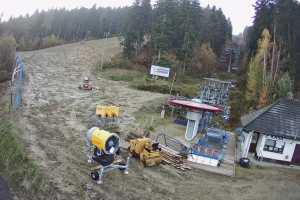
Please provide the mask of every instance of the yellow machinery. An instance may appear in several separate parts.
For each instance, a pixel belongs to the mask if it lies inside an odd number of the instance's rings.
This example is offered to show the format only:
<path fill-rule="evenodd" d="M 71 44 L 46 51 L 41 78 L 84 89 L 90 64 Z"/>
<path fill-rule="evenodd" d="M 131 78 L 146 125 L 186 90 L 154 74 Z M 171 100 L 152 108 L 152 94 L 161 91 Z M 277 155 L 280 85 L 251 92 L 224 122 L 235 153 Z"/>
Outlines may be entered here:
<path fill-rule="evenodd" d="M 142 163 L 146 166 L 153 166 L 158 165 L 161 163 L 162 159 L 158 145 L 158 143 L 152 143 L 151 139 L 149 138 L 137 138 L 139 139 L 130 140 L 130 143 L 129 150 L 132 155 L 139 158 Z"/>
<path fill-rule="evenodd" d="M 92 123 L 93 123 L 92 126 L 95 126 L 103 128 L 114 128 L 118 127 L 119 124 L 120 108 L 116 106 L 105 106 L 97 105 L 96 108 L 95 118 Z"/>
<path fill-rule="evenodd" d="M 119 145 L 120 140 L 118 135 L 100 129 L 96 127 L 92 127 L 94 128 L 89 129 L 86 135 L 86 139 L 88 158 L 88 163 L 96 162 L 99 166 L 92 168 L 91 176 L 93 180 L 96 180 L 100 185 L 102 182 L 102 178 L 103 174 L 114 169 L 118 169 L 122 171 L 127 174 L 128 172 L 129 156 L 125 162 L 123 158 L 122 160 L 119 155 L 120 150 Z"/>
<path fill-rule="evenodd" d="M 108 132 L 104 130 L 100 130 L 99 128 L 92 128 L 88 133 L 88 138 L 89 136 L 92 145 L 93 145 L 101 151 L 102 151 L 107 154 L 113 154 L 118 150 L 119 146 L 119 137 L 115 134 Z"/>
<path fill-rule="evenodd" d="M 119 107 L 113 106 L 103 106 L 97 105 L 96 110 L 96 115 L 102 118 L 112 118 L 119 117 L 120 109 Z"/>

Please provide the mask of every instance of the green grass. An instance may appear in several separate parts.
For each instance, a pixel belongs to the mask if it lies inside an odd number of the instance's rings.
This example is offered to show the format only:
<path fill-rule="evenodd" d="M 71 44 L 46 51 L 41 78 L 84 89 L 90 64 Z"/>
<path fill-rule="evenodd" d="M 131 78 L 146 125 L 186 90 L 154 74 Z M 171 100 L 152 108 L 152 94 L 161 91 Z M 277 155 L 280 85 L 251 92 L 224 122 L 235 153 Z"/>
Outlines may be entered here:
<path fill-rule="evenodd" d="M 24 147 L 18 138 L 16 129 L 17 130 L 11 122 L 5 120 L 1 120 L 0 123 L 0 175 L 6 179 L 10 187 L 13 188 L 14 192 L 18 195 L 25 197 L 25 199 L 38 199 L 38 198 L 48 194 L 50 190 L 49 185 L 45 180 L 43 176 L 39 171 L 37 165 L 32 162 L 25 154 L 25 149 Z"/>
<path fill-rule="evenodd" d="M 10 104 L 8 100 L 10 98 L 6 97 L 2 97 L 1 99 L 0 97 L 0 113 L 4 115 L 5 113 L 9 113 L 10 108 Z"/>
<path fill-rule="evenodd" d="M 233 73 L 221 72 L 219 72 L 217 76 L 218 79 L 223 80 L 238 80 L 239 76 L 238 78 L 237 74 Z"/>
<path fill-rule="evenodd" d="M 134 77 L 130 76 L 125 76 L 111 75 L 110 78 L 111 80 L 116 81 L 123 81 L 128 82 L 133 81 Z"/>
<path fill-rule="evenodd" d="M 96 66 L 96 70 L 99 76 L 115 81 L 121 81 L 128 82 L 130 87 L 135 89 L 154 92 L 166 94 L 170 94 L 170 88 L 172 84 L 172 78 L 168 79 L 164 79 L 160 78 L 157 80 L 152 79 L 149 74 L 149 70 L 144 66 L 135 63 L 119 55 L 112 58 L 111 62 L 103 64 L 103 70 L 99 70 L 99 65 Z M 200 75 L 196 77 L 189 75 L 178 75 L 173 87 L 172 91 L 172 95 L 176 95 L 178 94 L 182 96 L 193 97 L 198 94 L 200 85 L 202 81 Z"/>
<path fill-rule="evenodd" d="M 160 115 L 161 109 L 164 104 L 166 101 L 166 99 L 164 98 L 159 98 L 155 100 L 145 103 L 143 107 L 134 113 L 134 116 L 138 125 L 144 129 L 152 132 L 155 131 L 157 126 L 160 125 L 167 123 L 167 120 L 163 119 L 161 119 Z"/>
<path fill-rule="evenodd" d="M 171 81 L 163 80 L 156 80 L 149 78 L 142 78 L 144 79 L 139 79 L 132 82 L 130 86 L 136 89 L 166 94 L 170 94 Z M 172 95 L 174 95 L 178 94 L 182 96 L 192 97 L 196 96 L 199 90 L 199 84 L 195 83 L 191 84 L 190 82 L 189 84 L 180 82 L 175 82 L 172 91 Z"/>
<path fill-rule="evenodd" d="M 107 69 L 103 72 L 100 75 L 107 79 L 109 79 L 115 81 L 120 81 L 131 82 L 137 79 L 139 79 L 144 76 L 144 73 L 141 72 L 136 70 L 118 69 L 115 69 L 109 68 L 111 69 Z"/>
<path fill-rule="evenodd" d="M 99 75 L 107 79 L 115 81 L 121 81 L 128 82 L 130 87 L 135 89 L 154 92 L 165 94 L 169 94 L 171 85 L 173 80 L 161 79 L 155 80 L 150 77 L 146 72 L 139 71 L 137 70 L 127 69 L 109 68 L 100 73 Z M 173 95 L 179 94 L 185 96 L 192 97 L 196 96 L 199 90 L 200 81 L 192 81 L 186 77 L 186 80 L 180 81 L 175 81 L 172 92 Z"/>

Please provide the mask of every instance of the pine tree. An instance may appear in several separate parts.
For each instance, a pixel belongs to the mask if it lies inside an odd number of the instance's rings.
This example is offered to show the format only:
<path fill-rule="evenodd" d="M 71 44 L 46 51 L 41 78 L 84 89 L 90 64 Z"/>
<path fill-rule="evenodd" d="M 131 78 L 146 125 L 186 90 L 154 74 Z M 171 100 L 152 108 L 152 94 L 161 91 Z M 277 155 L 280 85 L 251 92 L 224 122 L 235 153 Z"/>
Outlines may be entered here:
<path fill-rule="evenodd" d="M 288 72 L 285 72 L 279 80 L 278 83 L 278 88 L 277 93 L 278 97 L 285 97 L 291 95 L 289 94 L 293 94 L 293 82 L 290 77 Z"/>
<path fill-rule="evenodd" d="M 188 0 L 183 0 L 180 5 L 180 22 L 181 26 L 179 26 L 178 30 L 182 36 L 183 41 L 179 39 L 181 42 L 177 52 L 177 55 L 180 60 L 182 60 L 182 68 L 183 74 L 186 70 L 187 63 L 188 64 L 189 64 L 193 54 L 193 50 L 195 45 L 199 40 L 200 42 L 200 36 L 198 31 L 200 28 L 199 20 L 201 19 L 201 10 L 200 6 L 199 1 L 195 0 L 194 1 Z"/>
<path fill-rule="evenodd" d="M 151 5 L 149 0 L 145 0 L 141 1 L 140 0 L 136 0 L 129 13 L 126 23 L 125 31 L 123 32 L 124 40 L 122 44 L 123 44 L 124 48 L 124 54 L 128 57 L 137 56 L 142 47 L 143 44 L 145 40 L 145 36 L 150 33 L 151 27 L 151 20 L 152 10 Z"/>
<path fill-rule="evenodd" d="M 173 0 L 158 0 L 155 6 L 154 12 L 154 16 L 153 20 L 154 20 L 153 26 L 152 37 L 152 45 L 160 58 L 160 54 L 171 49 L 178 47 L 178 40 L 179 38 L 175 35 L 177 35 L 178 21 L 178 10 L 179 10 L 177 2 Z"/>

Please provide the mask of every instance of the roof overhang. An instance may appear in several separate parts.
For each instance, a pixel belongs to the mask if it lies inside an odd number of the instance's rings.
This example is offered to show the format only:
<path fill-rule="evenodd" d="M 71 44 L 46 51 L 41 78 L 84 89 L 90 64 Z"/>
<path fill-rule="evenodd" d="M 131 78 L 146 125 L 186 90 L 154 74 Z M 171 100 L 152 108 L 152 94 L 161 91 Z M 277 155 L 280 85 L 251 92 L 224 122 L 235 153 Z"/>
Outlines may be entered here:
<path fill-rule="evenodd" d="M 197 112 L 206 111 L 214 113 L 218 113 L 223 111 L 222 109 L 217 107 L 208 105 L 209 104 L 204 104 L 191 101 L 183 100 L 178 100 L 174 99 L 176 100 L 169 100 L 168 103 L 172 106 L 184 108 L 191 111 Z"/>

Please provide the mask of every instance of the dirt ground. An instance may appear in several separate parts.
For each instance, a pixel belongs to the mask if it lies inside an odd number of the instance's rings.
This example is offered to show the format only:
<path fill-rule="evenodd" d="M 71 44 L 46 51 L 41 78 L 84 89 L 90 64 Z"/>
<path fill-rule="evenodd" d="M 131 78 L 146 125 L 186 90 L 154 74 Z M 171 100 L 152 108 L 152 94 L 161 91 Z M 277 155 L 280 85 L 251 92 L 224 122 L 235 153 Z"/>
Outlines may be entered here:
<path fill-rule="evenodd" d="M 238 168 L 236 178 L 230 178 L 212 174 L 198 170 L 186 172 L 178 171 L 170 166 L 163 166 L 151 168 L 144 168 L 136 161 L 132 160 L 128 176 L 117 172 L 113 172 L 105 175 L 103 185 L 95 185 L 89 176 L 89 165 L 86 161 L 84 137 L 88 127 L 88 123 L 95 110 L 96 104 L 115 104 L 121 106 L 122 111 L 121 130 L 121 137 L 125 137 L 126 132 L 137 124 L 133 114 L 148 102 L 154 101 L 165 96 L 160 94 L 138 91 L 129 88 L 127 83 L 110 81 L 102 77 L 96 77 L 93 73 L 93 68 L 100 59 L 103 51 L 106 59 L 120 52 L 119 40 L 114 38 L 107 40 L 100 40 L 77 43 L 36 51 L 20 53 L 25 65 L 27 77 L 24 98 L 24 108 L 19 120 L 19 126 L 23 131 L 23 136 L 29 156 L 37 163 L 50 181 L 56 186 L 55 190 L 56 196 L 45 197 L 45 199 L 87 200 L 148 199 L 171 199 L 200 200 L 211 199 L 218 200 L 231 199 L 236 200 L 249 199 L 300 199 L 300 171 L 281 169 L 255 169 L 247 170 Z M 95 86 L 100 89 L 91 92 L 79 91 L 78 87 L 84 76 L 89 76 Z"/>

